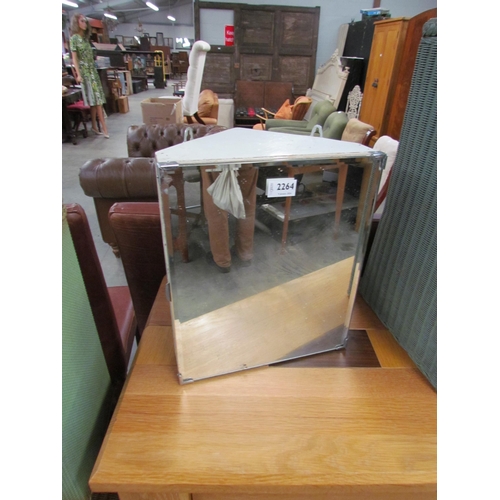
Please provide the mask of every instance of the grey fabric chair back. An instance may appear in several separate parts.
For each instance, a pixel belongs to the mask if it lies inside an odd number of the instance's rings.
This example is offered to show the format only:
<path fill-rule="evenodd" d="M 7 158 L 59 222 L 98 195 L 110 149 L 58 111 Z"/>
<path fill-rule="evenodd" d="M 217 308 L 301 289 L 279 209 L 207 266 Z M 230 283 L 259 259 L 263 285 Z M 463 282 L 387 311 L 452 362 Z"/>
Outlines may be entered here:
<path fill-rule="evenodd" d="M 415 66 L 397 154 L 393 169 L 385 207 L 360 283 L 360 293 L 410 356 L 433 386 L 437 386 L 437 174 L 437 19 L 431 19 L 424 26 Z"/>

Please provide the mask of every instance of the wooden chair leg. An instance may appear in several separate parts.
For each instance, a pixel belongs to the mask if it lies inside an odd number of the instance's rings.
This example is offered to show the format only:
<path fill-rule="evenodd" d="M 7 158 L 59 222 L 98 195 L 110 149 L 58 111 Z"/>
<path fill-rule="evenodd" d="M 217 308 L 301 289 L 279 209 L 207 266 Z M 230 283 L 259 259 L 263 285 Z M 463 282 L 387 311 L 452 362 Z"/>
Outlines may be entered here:
<path fill-rule="evenodd" d="M 189 262 L 187 235 L 188 232 L 187 227 L 187 222 L 185 198 L 184 185 L 184 180 L 182 170 L 178 169 L 171 175 L 172 179 L 172 184 L 176 190 L 177 196 L 177 208 L 170 211 L 178 216 L 178 236 L 175 243 L 177 248 L 181 254 L 183 262 Z"/>
<path fill-rule="evenodd" d="M 336 209 L 335 218 L 334 235 L 334 239 L 338 238 L 343 202 L 346 182 L 348 169 L 348 165 L 340 161 L 337 166 L 339 171 L 338 176 L 336 198 Z"/>

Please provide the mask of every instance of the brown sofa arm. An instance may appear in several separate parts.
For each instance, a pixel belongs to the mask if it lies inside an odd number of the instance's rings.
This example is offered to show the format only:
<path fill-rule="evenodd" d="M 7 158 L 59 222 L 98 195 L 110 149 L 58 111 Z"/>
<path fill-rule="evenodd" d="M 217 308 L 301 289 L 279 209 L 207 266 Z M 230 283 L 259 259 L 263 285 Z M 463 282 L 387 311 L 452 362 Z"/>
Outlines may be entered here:
<path fill-rule="evenodd" d="M 157 191 L 156 174 L 154 158 L 103 158 L 88 160 L 80 170 L 79 178 L 81 187 L 86 195 L 95 198 L 131 198 L 144 197 L 157 198 Z"/>
<path fill-rule="evenodd" d="M 187 124 L 149 125 L 133 125 L 128 128 L 127 135 L 127 148 L 129 157 L 154 157 L 154 154 L 158 151 L 184 142 L 184 134 L 187 129 L 191 128 L 193 132 L 193 139 L 197 139 L 206 135 L 210 135 L 227 129 L 226 127 L 215 125 Z"/>
<path fill-rule="evenodd" d="M 114 203 L 123 202 L 158 202 L 155 161 L 154 156 L 156 151 L 184 142 L 184 131 L 191 127 L 194 139 L 222 131 L 227 127 L 212 125 L 194 125 L 180 124 L 158 125 L 142 125 L 130 126 L 127 133 L 127 146 L 129 157 L 125 158 L 105 158 L 89 160 L 80 169 L 80 184 L 85 194 L 93 198 L 97 216 L 103 240 L 111 246 L 115 255 L 119 257 L 119 252 L 114 234 L 109 224 L 108 211 Z M 173 178 L 173 185 L 177 192 L 177 201 L 184 203 L 184 181 L 191 182 L 199 182 L 199 173 L 193 172 L 182 175 L 180 173 Z M 180 219 L 180 226 L 186 230 L 186 214 L 178 214 Z M 186 242 L 181 245 L 183 249 L 183 260 L 188 261 Z"/>
<path fill-rule="evenodd" d="M 115 255 L 120 256 L 115 236 L 111 228 L 108 217 L 108 211 L 113 204 L 119 202 L 158 202 L 155 163 L 153 158 L 102 158 L 88 161 L 81 167 L 79 177 L 81 186 L 85 194 L 93 198 L 99 225 L 103 241 L 110 245 Z"/>

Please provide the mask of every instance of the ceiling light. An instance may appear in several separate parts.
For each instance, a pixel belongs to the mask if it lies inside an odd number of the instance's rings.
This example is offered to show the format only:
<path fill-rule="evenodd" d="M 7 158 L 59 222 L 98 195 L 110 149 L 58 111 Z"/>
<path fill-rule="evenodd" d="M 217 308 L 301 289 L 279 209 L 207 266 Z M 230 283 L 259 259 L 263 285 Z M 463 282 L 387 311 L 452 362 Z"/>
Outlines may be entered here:
<path fill-rule="evenodd" d="M 104 12 L 104 16 L 111 19 L 117 20 L 117 16 L 114 15 L 108 12 Z"/>
<path fill-rule="evenodd" d="M 146 2 L 146 5 L 150 8 L 156 11 L 160 10 L 159 9 L 156 5 L 151 2 L 147 1 L 149 2 Z"/>
<path fill-rule="evenodd" d="M 76 3 L 69 0 L 62 0 L 62 4 L 72 7 L 76 8 L 79 6 Z"/>
<path fill-rule="evenodd" d="M 174 17 L 170 15 L 168 15 L 167 18 L 168 19 L 174 22 L 176 21 L 175 17 Z"/>

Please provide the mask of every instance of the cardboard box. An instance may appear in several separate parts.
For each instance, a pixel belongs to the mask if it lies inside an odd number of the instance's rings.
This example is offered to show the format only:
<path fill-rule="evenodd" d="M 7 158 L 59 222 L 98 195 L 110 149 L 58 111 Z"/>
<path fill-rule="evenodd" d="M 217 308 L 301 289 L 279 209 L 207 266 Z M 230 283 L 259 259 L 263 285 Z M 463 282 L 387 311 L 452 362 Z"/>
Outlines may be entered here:
<path fill-rule="evenodd" d="M 148 125 L 158 124 L 183 123 L 182 103 L 182 98 L 178 97 L 165 96 L 165 97 L 151 98 L 145 99 L 141 103 L 143 122 Z"/>
<path fill-rule="evenodd" d="M 122 96 L 117 99 L 118 105 L 118 109 L 120 113 L 125 113 L 129 112 L 129 108 L 128 97 L 126 96 Z"/>

